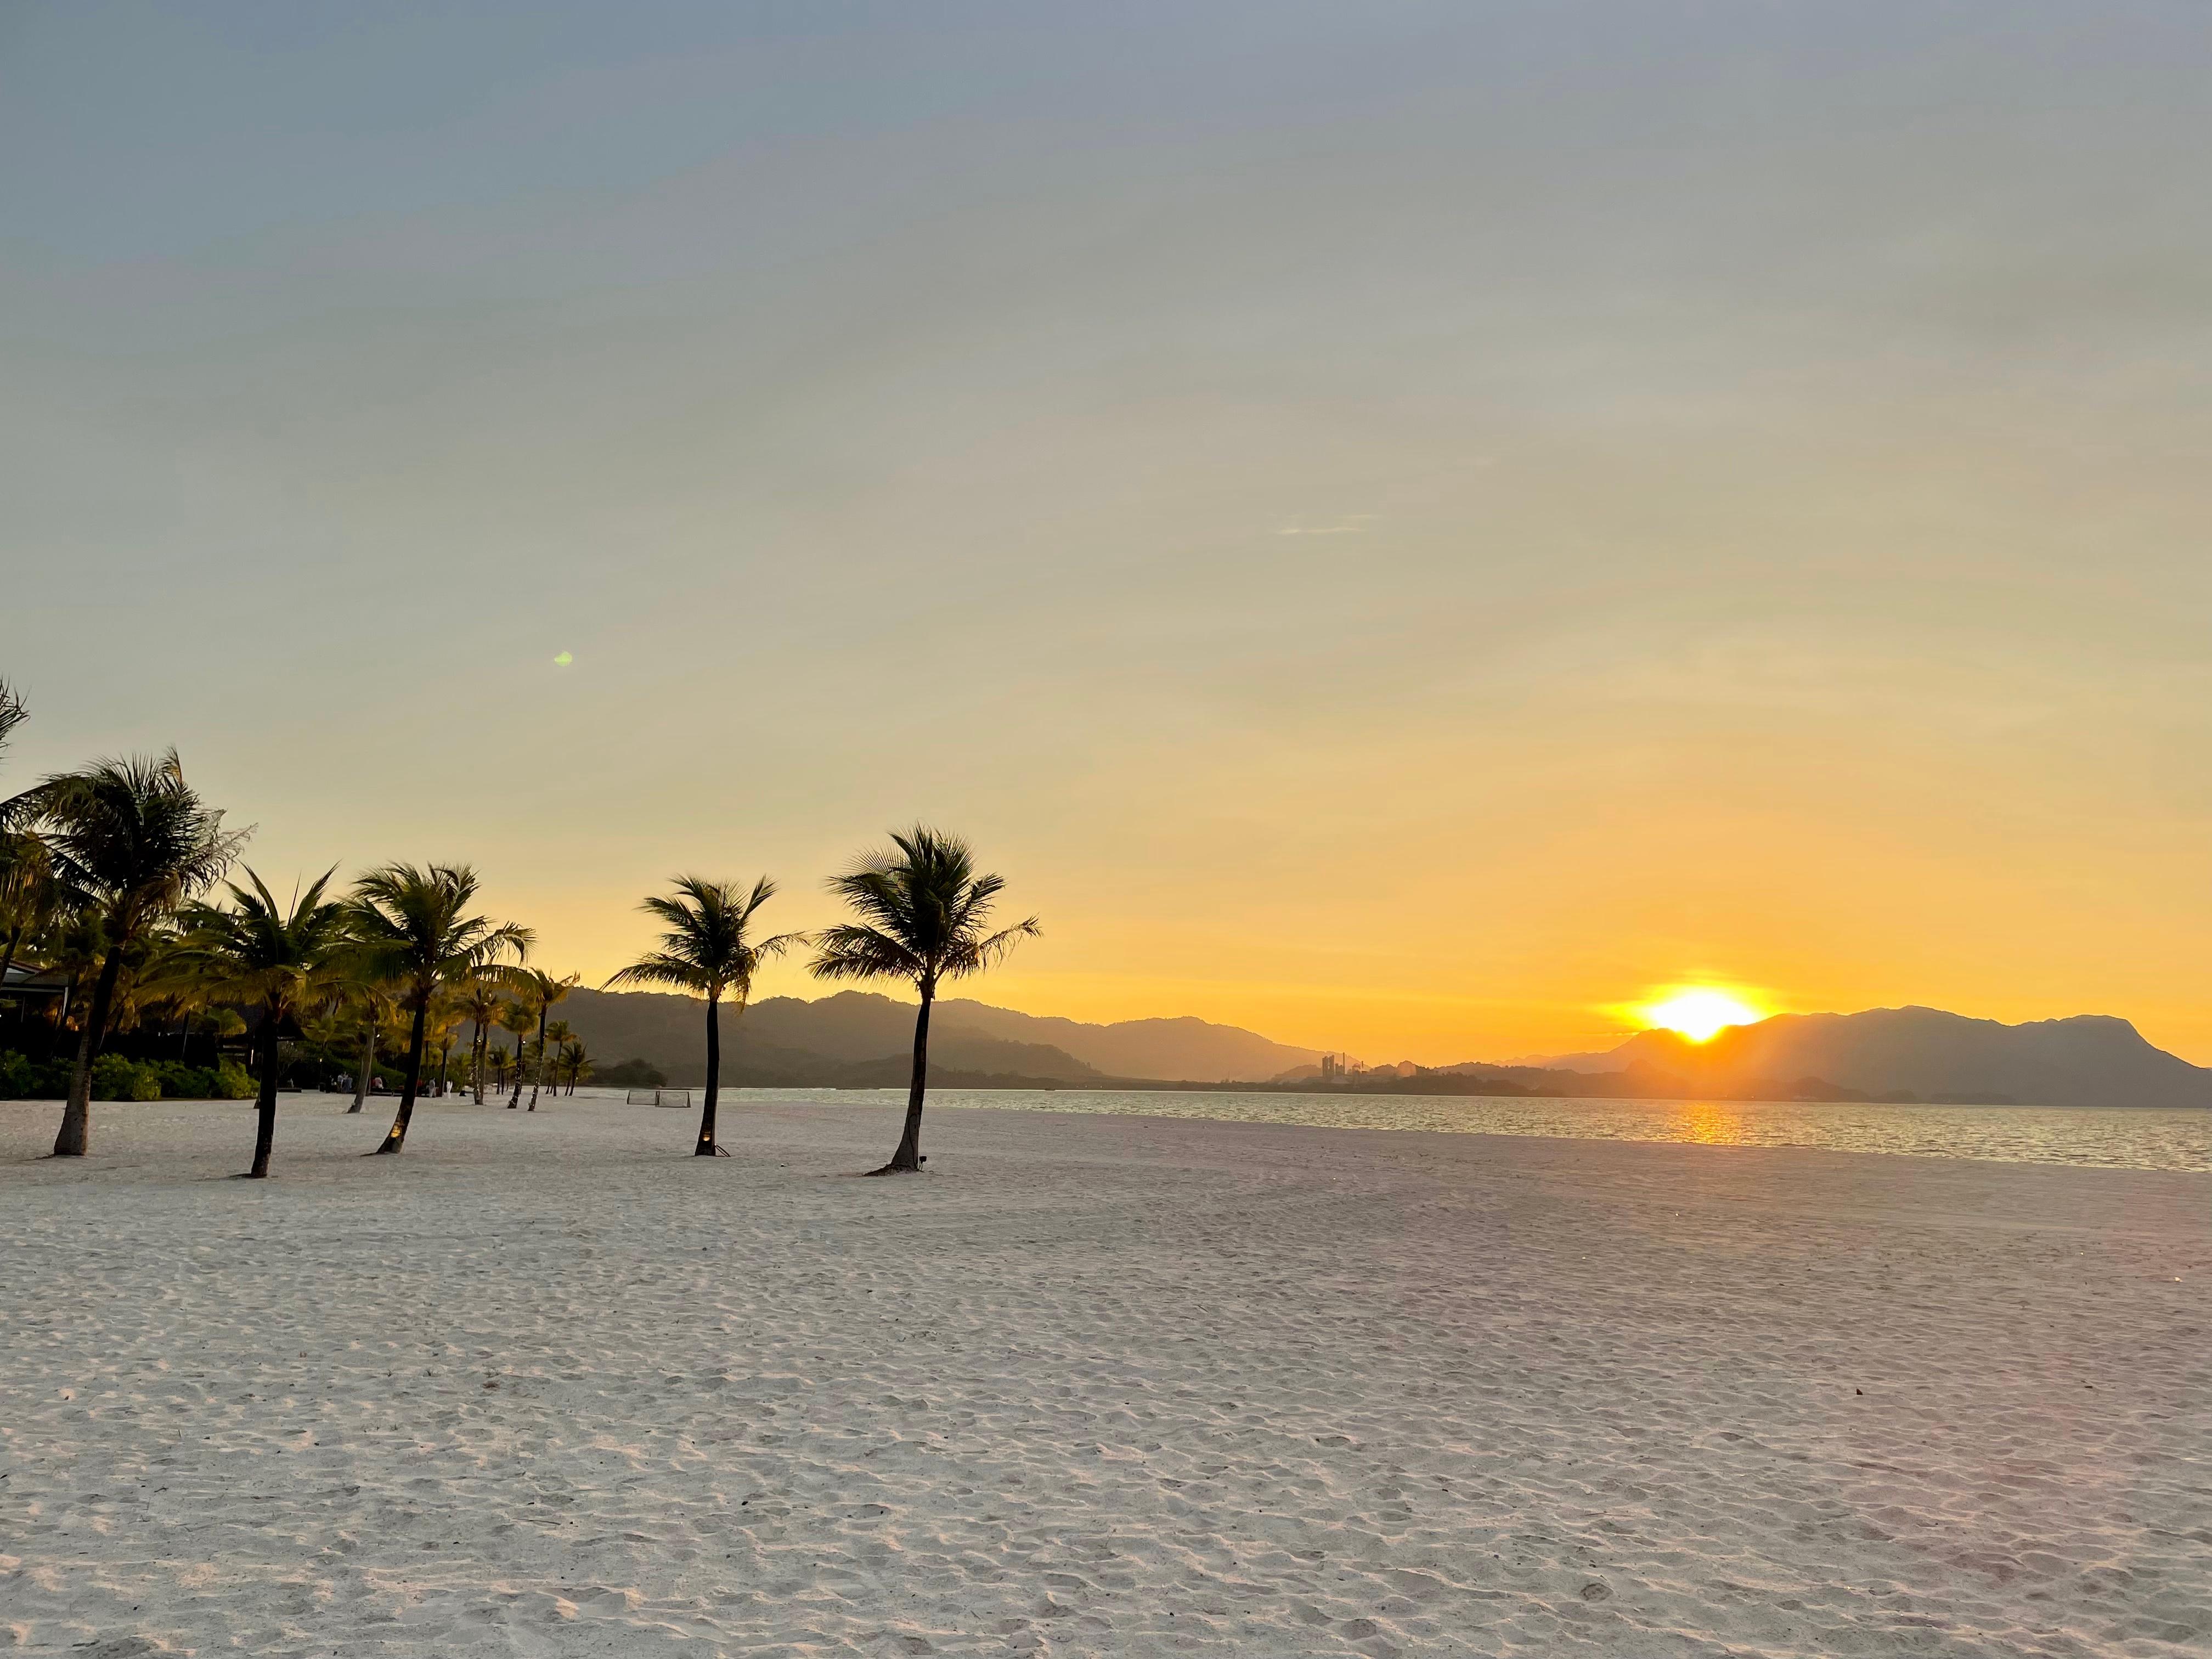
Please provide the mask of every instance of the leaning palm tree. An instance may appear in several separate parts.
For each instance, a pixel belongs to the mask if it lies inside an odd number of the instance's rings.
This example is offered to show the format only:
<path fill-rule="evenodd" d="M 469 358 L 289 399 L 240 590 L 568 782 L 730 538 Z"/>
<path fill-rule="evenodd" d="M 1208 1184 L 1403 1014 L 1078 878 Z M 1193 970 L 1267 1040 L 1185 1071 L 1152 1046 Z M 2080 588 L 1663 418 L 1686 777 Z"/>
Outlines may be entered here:
<path fill-rule="evenodd" d="M 195 902 L 183 914 L 184 936 L 163 957 L 162 974 L 190 986 L 205 997 L 258 1006 L 259 1079 L 257 1103 L 257 1132 L 250 1178 L 264 1178 L 268 1173 L 276 1121 L 280 1035 L 283 1024 L 296 1018 L 325 990 L 347 942 L 348 912 L 343 904 L 324 898 L 333 872 L 327 872 L 297 896 L 288 911 L 280 907 L 255 871 L 246 870 L 252 890 L 228 883 L 231 902 L 223 908 Z"/>
<path fill-rule="evenodd" d="M 747 933 L 756 912 L 777 890 L 764 876 L 747 891 L 739 884 L 713 882 L 695 875 L 673 878 L 673 893 L 646 898 L 640 908 L 665 925 L 658 947 L 607 980 L 605 989 L 619 985 L 664 986 L 699 994 L 706 1000 L 706 1086 L 695 1156 L 712 1157 L 720 1151 L 715 1134 L 720 1063 L 720 1009 L 725 994 L 733 994 L 733 1017 L 741 1016 L 759 966 L 805 938 L 795 933 L 751 940 Z"/>
<path fill-rule="evenodd" d="M 932 1006 L 942 982 L 978 974 L 997 963 L 1019 940 L 1042 933 L 1035 916 L 994 932 L 985 931 L 990 912 L 1005 884 L 1001 876 L 975 873 L 972 851 L 964 841 L 921 824 L 892 836 L 893 849 L 868 853 L 829 885 L 862 920 L 830 928 L 817 937 L 817 952 L 809 969 L 819 979 L 854 981 L 896 979 L 913 984 L 919 994 L 908 1100 L 902 1136 L 889 1164 L 870 1173 L 882 1175 L 916 1171 L 923 1160 L 918 1144 L 926 1086 L 927 1036 Z"/>
<path fill-rule="evenodd" d="M 396 863 L 371 871 L 357 880 L 349 906 L 351 930 L 358 942 L 356 959 L 365 975 L 395 984 L 400 1007 L 409 1015 L 411 1027 L 398 1114 L 376 1152 L 393 1155 L 402 1151 L 422 1079 L 426 1034 L 432 1002 L 448 986 L 465 982 L 507 957 L 520 957 L 531 943 L 528 930 L 467 913 L 477 890 L 477 877 L 469 866 L 435 865 L 422 867 Z"/>
<path fill-rule="evenodd" d="M 557 979 L 540 969 L 526 970 L 520 981 L 524 1004 L 533 1011 L 536 1021 L 536 1067 L 532 1076 L 529 1110 L 537 1110 L 541 1088 L 546 1085 L 548 1057 L 552 1051 L 547 1042 L 548 1019 L 550 1007 L 564 999 L 580 980 L 580 975 L 572 974 Z"/>
<path fill-rule="evenodd" d="M 9 818 L 44 829 L 46 847 L 59 887 L 77 906 L 100 914 L 102 938 L 100 965 L 81 1035 L 54 1157 L 83 1156 L 88 1145 L 90 1081 L 114 1006 L 118 981 L 127 961 L 143 954 L 159 926 L 222 875 L 250 831 L 225 831 L 220 811 L 208 807 L 186 782 L 173 749 L 161 757 L 102 760 L 78 773 L 52 776 L 9 804 Z"/>

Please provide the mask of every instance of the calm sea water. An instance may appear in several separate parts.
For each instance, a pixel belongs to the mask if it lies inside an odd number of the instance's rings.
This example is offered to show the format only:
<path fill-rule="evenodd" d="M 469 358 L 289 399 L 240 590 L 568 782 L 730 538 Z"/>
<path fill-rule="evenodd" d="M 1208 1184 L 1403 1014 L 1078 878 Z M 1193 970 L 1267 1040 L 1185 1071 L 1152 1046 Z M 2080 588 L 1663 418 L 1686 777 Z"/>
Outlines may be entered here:
<path fill-rule="evenodd" d="M 2172 1170 L 2212 1171 L 2212 1111 L 2190 1110 L 1571 1099 L 1543 1100 L 1289 1093 L 975 1091 L 932 1091 L 932 1103 L 995 1109 L 1195 1118 L 1328 1127 L 1770 1146 L 1798 1146 L 1909 1156 Z M 903 1103 L 904 1090 L 745 1090 L 738 1097 L 869 1104 Z"/>

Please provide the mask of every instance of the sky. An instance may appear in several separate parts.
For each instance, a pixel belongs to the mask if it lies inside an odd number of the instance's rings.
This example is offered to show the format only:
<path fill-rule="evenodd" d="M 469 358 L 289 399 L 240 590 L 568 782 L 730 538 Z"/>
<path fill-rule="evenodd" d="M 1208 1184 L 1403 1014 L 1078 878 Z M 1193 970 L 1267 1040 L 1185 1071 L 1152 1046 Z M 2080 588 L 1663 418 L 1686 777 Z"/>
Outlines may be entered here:
<path fill-rule="evenodd" d="M 175 746 L 271 879 L 396 859 L 474 863 L 491 910 L 535 927 L 543 964 L 599 980 L 648 942 L 635 902 L 678 871 L 780 882 L 772 926 L 833 920 L 822 879 L 895 826 L 922 818 L 966 835 L 1046 933 L 973 993 L 1002 1005 L 1096 1020 L 1191 1013 L 1377 1061 L 1448 1062 L 1604 1047 L 1657 987 L 1714 983 L 1777 1011 L 1927 1004 L 2008 1021 L 2105 1012 L 2212 1064 L 2212 218 L 2204 209 L 2212 11 L 2195 2 L 1243 4 L 33 5 L 0 14 L 0 670 L 32 703 L 0 787 L 102 754 Z M 813 994 L 795 966 L 762 991 Z"/>

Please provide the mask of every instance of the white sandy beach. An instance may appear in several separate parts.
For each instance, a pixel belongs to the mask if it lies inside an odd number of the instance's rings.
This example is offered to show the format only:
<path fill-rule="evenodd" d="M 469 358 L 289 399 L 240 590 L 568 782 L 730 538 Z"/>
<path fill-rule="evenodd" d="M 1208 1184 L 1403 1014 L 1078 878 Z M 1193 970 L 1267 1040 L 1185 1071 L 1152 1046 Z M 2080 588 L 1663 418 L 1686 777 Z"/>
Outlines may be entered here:
<path fill-rule="evenodd" d="M 0 1646 L 89 1655 L 859 1654 L 2173 1655 L 2212 1647 L 2212 1177 L 1826 1153 L 933 1109 L 926 1178 L 853 1180 L 894 1138 L 889 1112 L 834 1104 L 726 1109 L 727 1160 L 688 1158 L 690 1115 L 578 1101 L 536 1115 L 426 1103 L 404 1158 L 362 1158 L 388 1119 L 288 1097 L 271 1182 L 241 1182 L 252 1114 L 244 1105 L 100 1104 L 90 1159 L 43 1162 L 58 1106 L 0 1104 Z"/>

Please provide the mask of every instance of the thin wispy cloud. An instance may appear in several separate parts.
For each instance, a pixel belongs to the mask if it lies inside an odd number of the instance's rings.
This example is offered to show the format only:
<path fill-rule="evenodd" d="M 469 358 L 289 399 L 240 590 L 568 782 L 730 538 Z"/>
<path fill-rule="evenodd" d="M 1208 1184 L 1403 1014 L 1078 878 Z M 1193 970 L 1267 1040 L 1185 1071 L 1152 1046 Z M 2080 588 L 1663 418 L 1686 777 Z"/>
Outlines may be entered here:
<path fill-rule="evenodd" d="M 1343 516 L 1324 521 L 1292 520 L 1279 526 L 1274 533 L 1279 536 L 1329 536 L 1364 534 L 1370 531 L 1378 515 L 1370 514 L 1360 514 Z"/>

